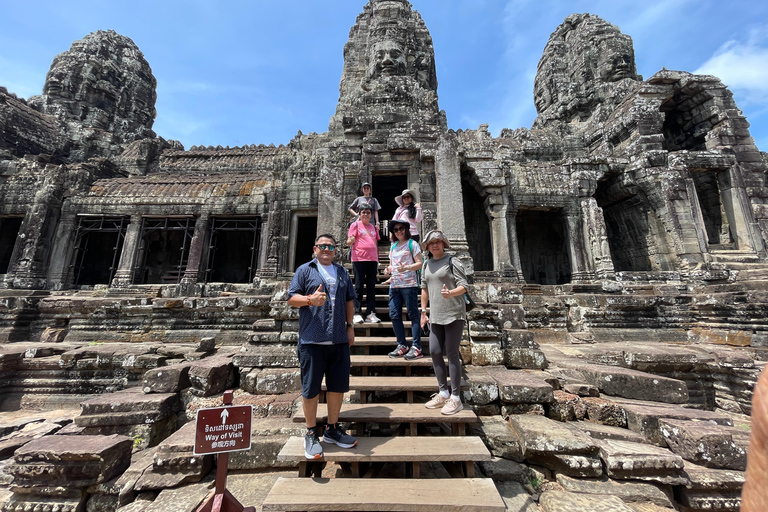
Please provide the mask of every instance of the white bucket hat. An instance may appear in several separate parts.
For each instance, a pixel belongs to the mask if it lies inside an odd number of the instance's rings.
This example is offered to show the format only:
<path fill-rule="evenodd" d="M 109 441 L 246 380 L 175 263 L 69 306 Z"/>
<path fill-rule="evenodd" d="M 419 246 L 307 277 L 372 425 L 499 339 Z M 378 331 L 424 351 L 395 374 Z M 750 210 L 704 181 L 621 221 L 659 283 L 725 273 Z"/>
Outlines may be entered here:
<path fill-rule="evenodd" d="M 447 238 L 442 231 L 436 230 L 432 230 L 425 235 L 424 240 L 421 245 L 423 251 L 427 251 L 428 244 L 432 241 L 436 240 L 440 240 L 443 242 L 445 249 L 450 249 L 450 244 Z"/>
<path fill-rule="evenodd" d="M 404 204 L 402 197 L 402 196 L 407 195 L 411 195 L 413 199 L 411 204 L 415 204 L 417 201 L 417 197 L 414 191 L 410 189 L 407 189 L 402 192 L 400 196 L 395 197 L 395 201 L 399 206 L 403 206 Z"/>

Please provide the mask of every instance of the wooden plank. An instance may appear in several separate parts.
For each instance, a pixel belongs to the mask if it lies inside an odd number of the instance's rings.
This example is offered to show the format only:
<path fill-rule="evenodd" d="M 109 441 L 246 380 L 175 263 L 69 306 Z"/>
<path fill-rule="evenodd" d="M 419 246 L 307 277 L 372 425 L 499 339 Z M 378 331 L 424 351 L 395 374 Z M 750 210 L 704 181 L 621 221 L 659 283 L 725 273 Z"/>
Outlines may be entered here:
<path fill-rule="evenodd" d="M 276 482 L 263 502 L 262 508 L 263 512 L 292 511 L 322 511 L 331 510 L 347 512 L 357 511 L 422 512 L 428 511 L 453 512 L 505 512 L 506 507 L 492 480 L 485 478 L 447 479 L 432 479 L 427 484 L 422 480 L 396 479 L 367 479 L 355 480 L 352 484 L 349 479 L 281 478 Z"/>
<path fill-rule="evenodd" d="M 426 409 L 423 404 L 407 404 L 382 403 L 378 404 L 343 404 L 338 421 L 347 422 L 375 422 L 398 423 L 454 423 L 461 424 L 479 422 L 476 414 L 469 409 L 465 409 L 453 415 L 448 416 L 440 414 L 440 409 Z M 318 404 L 317 421 L 323 423 L 327 422 L 327 404 Z M 303 423 L 305 420 L 302 408 L 293 415 L 293 421 Z"/>
<path fill-rule="evenodd" d="M 398 367 L 409 366 L 432 367 L 432 361 L 430 357 L 426 356 L 420 359 L 411 360 L 407 360 L 402 357 L 395 358 L 391 358 L 387 355 L 351 355 L 351 367 Z M 389 341 L 394 351 L 396 342 Z"/>
<path fill-rule="evenodd" d="M 491 455 L 481 438 L 472 436 L 459 437 L 447 436 L 425 436 L 423 437 L 360 437 L 355 449 L 344 449 L 332 444 L 323 443 L 324 457 L 318 460 L 334 462 L 391 462 L 436 461 L 458 462 L 473 461 L 491 461 Z M 303 437 L 295 436 L 288 439 L 278 455 L 277 460 L 281 462 L 305 462 Z"/>
<path fill-rule="evenodd" d="M 396 344 L 396 340 L 394 336 L 388 337 L 357 336 L 356 335 L 354 346 L 393 346 Z M 361 324 L 355 324 L 358 325 L 363 325 Z"/>
<path fill-rule="evenodd" d="M 351 391 L 405 391 L 436 392 L 438 388 L 437 382 L 434 376 L 411 376 L 407 377 L 387 376 L 350 376 L 349 387 Z M 464 390 L 468 389 L 468 384 L 463 379 L 460 388 Z M 325 390 L 325 383 L 321 389 Z"/>

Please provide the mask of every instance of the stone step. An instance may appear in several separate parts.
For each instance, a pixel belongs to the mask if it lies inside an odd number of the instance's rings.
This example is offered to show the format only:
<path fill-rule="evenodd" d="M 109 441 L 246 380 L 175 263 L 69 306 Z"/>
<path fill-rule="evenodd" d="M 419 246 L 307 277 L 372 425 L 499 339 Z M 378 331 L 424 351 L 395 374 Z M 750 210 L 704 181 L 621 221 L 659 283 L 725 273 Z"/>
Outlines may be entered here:
<path fill-rule="evenodd" d="M 323 443 L 324 461 L 341 462 L 419 462 L 436 461 L 440 462 L 491 461 L 491 454 L 480 437 L 430 436 L 425 437 L 403 436 L 394 437 L 360 437 L 354 450 L 344 449 L 332 444 Z M 278 455 L 278 462 L 305 462 L 304 447 L 304 437 L 290 437 Z"/>
<path fill-rule="evenodd" d="M 423 367 L 432 367 L 432 362 L 431 358 L 426 356 L 419 359 L 411 360 L 407 360 L 402 357 L 392 358 L 386 355 L 351 355 L 351 366 L 367 368 L 372 367 L 410 367 L 414 366 Z M 387 343 L 391 345 L 391 340 Z"/>
<path fill-rule="evenodd" d="M 412 404 L 393 403 L 389 404 L 343 404 L 338 421 L 357 423 L 373 422 L 382 423 L 440 423 L 465 424 L 478 422 L 478 417 L 473 411 L 465 409 L 453 415 L 447 416 L 441 414 L 440 409 L 426 409 L 423 404 Z M 317 421 L 321 423 L 327 423 L 327 409 L 326 404 L 318 404 Z M 303 423 L 305 419 L 303 411 L 299 409 L 293 417 L 293 421 Z"/>
<path fill-rule="evenodd" d="M 491 479 L 468 478 L 464 479 L 432 479 L 425 485 L 424 481 L 401 479 L 358 479 L 352 485 L 348 479 L 280 478 L 272 488 L 261 507 L 264 512 L 277 511 L 318 511 L 322 510 L 351 511 L 432 512 L 506 512 L 506 506 Z"/>
<path fill-rule="evenodd" d="M 350 391 L 362 391 L 373 392 L 378 391 L 397 392 L 401 391 L 416 392 L 437 392 L 438 388 L 437 382 L 435 376 L 408 376 L 404 377 L 392 376 L 350 376 L 350 380 L 349 385 Z M 466 381 L 462 380 L 461 386 L 462 390 L 468 389 L 468 385 Z"/>

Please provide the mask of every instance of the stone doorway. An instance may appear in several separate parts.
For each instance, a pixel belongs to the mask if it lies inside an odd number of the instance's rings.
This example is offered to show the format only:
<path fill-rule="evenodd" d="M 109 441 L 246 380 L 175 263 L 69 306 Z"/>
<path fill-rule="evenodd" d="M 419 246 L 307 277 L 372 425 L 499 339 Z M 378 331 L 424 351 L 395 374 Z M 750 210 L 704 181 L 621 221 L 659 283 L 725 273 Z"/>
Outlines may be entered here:
<path fill-rule="evenodd" d="M 309 216 L 296 216 L 294 219 L 296 228 L 294 238 L 295 242 L 293 260 L 293 266 L 292 270 L 294 271 L 301 265 L 308 262 L 312 259 L 314 243 L 317 236 L 317 215 Z"/>
<path fill-rule="evenodd" d="M 194 230 L 195 219 L 191 217 L 183 218 L 143 218 L 138 261 L 134 280 L 136 284 L 174 284 L 179 283 L 186 269 L 190 244 Z"/>
<path fill-rule="evenodd" d="M 249 217 L 247 218 L 213 218 L 211 225 L 211 240 L 209 248 L 208 265 L 205 276 L 205 282 L 248 283 L 252 281 L 256 270 L 261 226 L 259 217 Z"/>
<path fill-rule="evenodd" d="M 518 245 L 522 270 L 524 278 L 527 283 L 535 283 L 543 285 L 552 285 L 570 283 L 572 274 L 570 257 L 568 251 L 567 230 L 561 210 L 551 211 L 520 209 L 517 214 L 516 223 Z"/>
<path fill-rule="evenodd" d="M 494 253 L 490 223 L 485 207 L 485 202 L 478 192 L 466 178 L 466 174 L 461 180 L 464 217 L 467 240 L 470 254 L 472 258 L 475 271 L 494 271 L 493 257 Z"/>
<path fill-rule="evenodd" d="M 21 224 L 24 217 L 2 217 L 0 220 L 0 274 L 6 274 L 8 271 Z"/>
<path fill-rule="evenodd" d="M 735 238 L 732 233 L 733 223 L 723 202 L 722 190 L 728 188 L 728 174 L 725 170 L 720 172 L 712 171 L 692 172 L 691 173 L 698 201 L 701 217 L 707 238 L 709 247 L 717 249 L 734 249 Z"/>
<path fill-rule="evenodd" d="M 387 243 L 389 232 L 387 228 L 388 221 L 392 219 L 398 206 L 394 199 L 395 197 L 400 195 L 402 191 L 408 188 L 408 184 L 407 173 L 404 171 L 400 173 L 382 174 L 376 174 L 372 179 L 372 196 L 377 199 L 381 207 L 378 215 L 382 225 L 379 226 L 382 243 Z M 419 192 L 416 191 L 419 203 L 421 199 Z"/>
<path fill-rule="evenodd" d="M 72 278 L 75 286 L 84 286 L 111 283 L 118 265 L 129 220 L 127 217 L 103 217 L 79 216 L 75 239 L 75 251 Z"/>

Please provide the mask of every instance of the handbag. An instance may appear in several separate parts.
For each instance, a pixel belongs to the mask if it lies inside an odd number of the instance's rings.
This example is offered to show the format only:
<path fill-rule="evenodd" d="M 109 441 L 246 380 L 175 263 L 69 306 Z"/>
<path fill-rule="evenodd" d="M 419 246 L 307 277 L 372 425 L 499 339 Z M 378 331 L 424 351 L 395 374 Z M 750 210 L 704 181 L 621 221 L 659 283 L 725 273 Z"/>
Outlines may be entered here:
<path fill-rule="evenodd" d="M 469 294 L 468 289 L 463 296 L 465 304 L 466 310 L 468 312 L 476 308 L 476 304 Z M 454 271 L 454 267 L 452 262 L 453 256 L 449 256 L 449 266 L 452 274 L 456 281 L 456 277 Z"/>

